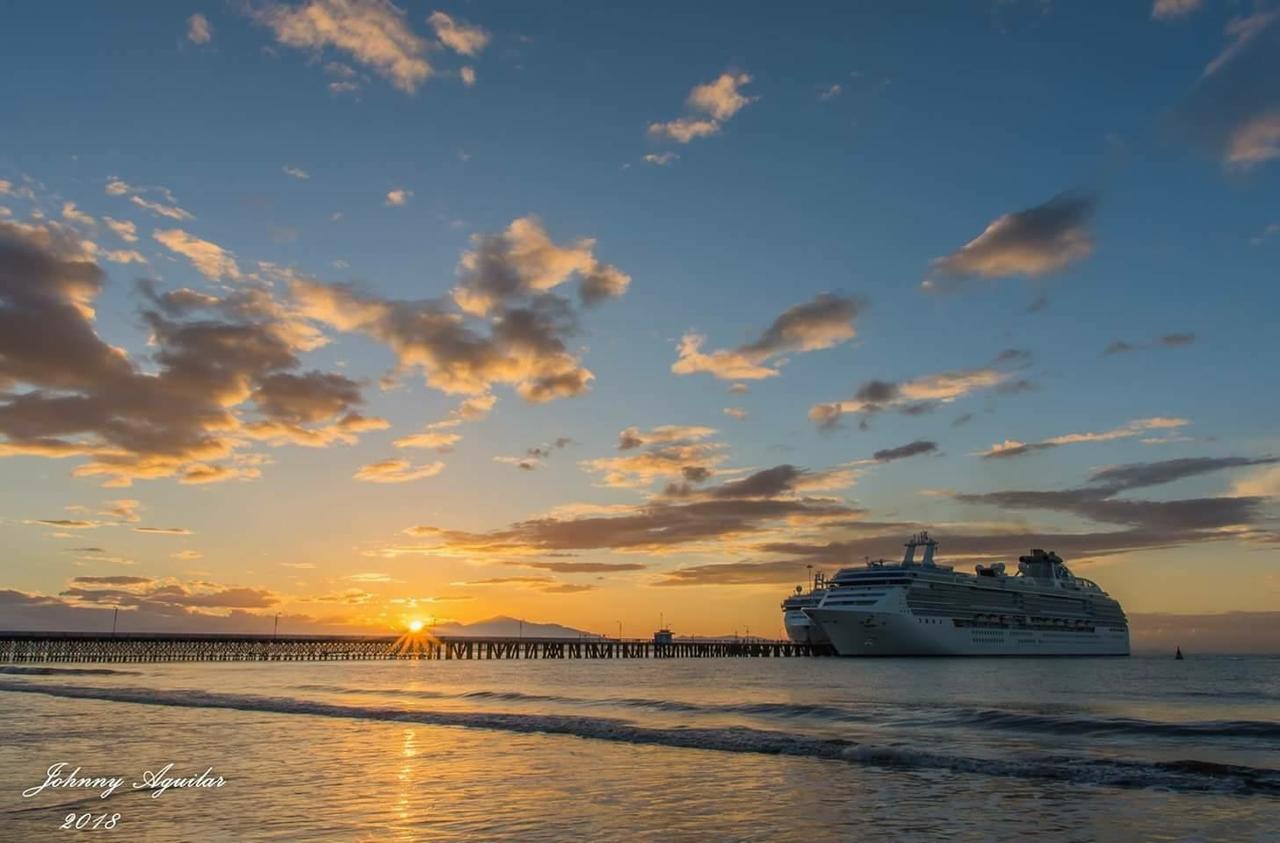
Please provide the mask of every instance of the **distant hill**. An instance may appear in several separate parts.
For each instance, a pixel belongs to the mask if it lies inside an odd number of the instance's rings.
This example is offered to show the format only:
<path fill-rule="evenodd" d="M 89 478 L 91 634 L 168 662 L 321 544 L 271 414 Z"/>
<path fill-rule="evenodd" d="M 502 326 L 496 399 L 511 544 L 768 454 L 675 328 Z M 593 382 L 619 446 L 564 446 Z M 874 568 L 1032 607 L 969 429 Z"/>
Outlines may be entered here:
<path fill-rule="evenodd" d="M 517 637 L 522 635 L 527 638 L 600 638 L 605 636 L 552 623 L 540 623 L 504 616 L 498 616 L 468 624 L 460 623 L 446 623 L 430 627 L 433 633 L 440 636 L 471 637 Z"/>

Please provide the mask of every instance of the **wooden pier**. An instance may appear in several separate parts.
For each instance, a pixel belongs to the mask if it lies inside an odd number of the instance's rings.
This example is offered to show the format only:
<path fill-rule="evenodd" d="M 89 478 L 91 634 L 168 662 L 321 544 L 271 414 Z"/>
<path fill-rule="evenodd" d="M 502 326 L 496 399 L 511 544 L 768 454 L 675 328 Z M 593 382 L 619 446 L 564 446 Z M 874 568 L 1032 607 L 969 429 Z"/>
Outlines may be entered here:
<path fill-rule="evenodd" d="M 105 634 L 0 632 L 0 663 L 90 663 L 441 660 L 731 658 L 812 657 L 830 654 L 823 648 L 786 641 L 747 639 L 673 641 L 665 644 L 639 639 L 577 638 L 439 638 L 428 634 L 372 636 L 137 634 Z"/>

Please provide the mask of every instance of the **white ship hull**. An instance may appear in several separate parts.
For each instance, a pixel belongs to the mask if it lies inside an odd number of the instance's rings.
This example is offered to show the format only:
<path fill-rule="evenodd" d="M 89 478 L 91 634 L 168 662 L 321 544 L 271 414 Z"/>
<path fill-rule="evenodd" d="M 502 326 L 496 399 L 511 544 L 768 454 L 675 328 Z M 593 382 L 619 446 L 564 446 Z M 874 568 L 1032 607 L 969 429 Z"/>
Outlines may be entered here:
<path fill-rule="evenodd" d="M 902 612 L 885 612 L 836 609 L 810 608 L 803 610 L 820 629 L 840 656 L 1126 656 L 1130 653 L 1128 630 L 1102 627 L 1087 629 L 1042 629 L 1021 627 L 959 626 L 950 618 L 925 618 Z"/>
<path fill-rule="evenodd" d="M 789 640 L 796 643 L 815 645 L 828 643 L 826 636 L 819 625 L 815 623 L 805 614 L 805 609 L 795 608 L 784 611 L 784 627 Z"/>

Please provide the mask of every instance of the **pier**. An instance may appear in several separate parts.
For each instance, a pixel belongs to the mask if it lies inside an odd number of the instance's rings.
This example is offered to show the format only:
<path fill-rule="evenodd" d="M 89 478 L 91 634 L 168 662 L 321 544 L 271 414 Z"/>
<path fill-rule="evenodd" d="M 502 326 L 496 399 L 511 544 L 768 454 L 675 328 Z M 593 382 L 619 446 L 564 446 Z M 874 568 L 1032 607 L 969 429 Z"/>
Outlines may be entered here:
<path fill-rule="evenodd" d="M 644 639 L 575 638 L 445 638 L 423 633 L 379 636 L 168 634 L 105 634 L 0 632 L 0 664 L 52 663 L 249 662 L 308 661 L 579 659 L 748 658 L 806 657 L 830 655 L 824 648 L 787 641 L 753 639 L 679 640 L 659 643 Z"/>

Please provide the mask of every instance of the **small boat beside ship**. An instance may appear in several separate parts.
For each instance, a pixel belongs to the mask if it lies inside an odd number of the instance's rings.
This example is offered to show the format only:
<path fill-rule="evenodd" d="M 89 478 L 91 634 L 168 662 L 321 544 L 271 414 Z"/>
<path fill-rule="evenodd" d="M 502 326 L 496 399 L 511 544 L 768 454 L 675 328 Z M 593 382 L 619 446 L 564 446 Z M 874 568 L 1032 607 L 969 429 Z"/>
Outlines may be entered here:
<path fill-rule="evenodd" d="M 973 575 L 936 562 L 938 542 L 923 532 L 910 537 L 902 562 L 869 561 L 863 566 L 842 569 L 831 579 L 816 579 L 807 593 L 801 588 L 782 602 L 786 632 L 793 641 L 829 645 L 841 656 L 976 655 L 1129 655 L 1129 627 L 1122 606 L 1094 582 L 1074 575 L 1056 553 L 1039 549 L 1020 557 L 1016 572 L 1009 574 L 1004 564 L 977 565 Z"/>

